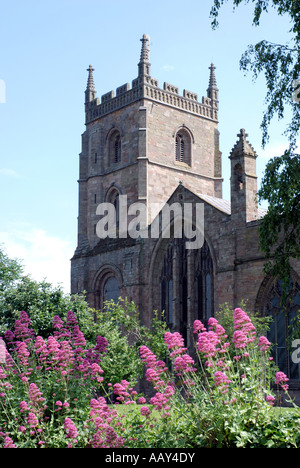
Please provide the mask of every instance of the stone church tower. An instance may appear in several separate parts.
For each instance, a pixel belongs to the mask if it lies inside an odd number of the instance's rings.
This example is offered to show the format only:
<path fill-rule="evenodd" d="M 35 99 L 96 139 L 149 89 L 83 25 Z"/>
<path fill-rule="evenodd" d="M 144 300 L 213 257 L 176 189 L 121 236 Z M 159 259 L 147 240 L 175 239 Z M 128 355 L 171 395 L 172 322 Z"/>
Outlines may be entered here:
<path fill-rule="evenodd" d="M 219 97 L 214 64 L 209 67 L 207 93 L 199 100 L 197 93 L 186 90 L 181 94 L 176 86 L 165 82 L 162 88 L 151 74 L 148 35 L 141 38 L 141 50 L 137 78 L 98 98 L 96 93 L 92 65 L 88 70 L 88 79 L 85 94 L 85 117 L 86 129 L 82 136 L 79 176 L 78 244 L 71 262 L 71 294 L 86 291 L 88 301 L 93 308 L 101 308 L 105 300 L 126 297 L 137 305 L 142 321 L 150 326 L 153 310 L 164 311 L 170 329 L 182 332 L 188 346 L 192 340 L 192 327 L 195 319 L 206 321 L 226 302 L 234 308 L 243 300 L 247 301 L 248 310 L 267 314 L 272 313 L 277 320 L 278 311 L 274 305 L 278 280 L 263 276 L 264 258 L 258 247 L 258 227 L 264 211 L 257 207 L 255 198 L 257 190 L 256 162 L 257 154 L 249 142 L 244 128 L 238 134 L 238 139 L 229 156 L 231 167 L 231 201 L 222 200 L 222 157 L 219 147 L 218 117 Z M 188 204 L 194 213 L 201 205 L 203 241 L 197 248 L 186 248 L 186 231 L 180 228 L 181 236 L 175 229 L 178 215 L 183 227 L 181 215 Z M 300 264 L 294 261 L 291 293 L 290 313 L 293 317 L 300 301 L 299 288 Z M 285 341 L 278 357 L 282 367 L 299 379 L 299 369 L 291 364 Z M 171 228 L 167 236 L 162 234 L 161 225 L 165 206 L 177 207 L 170 214 Z M 138 214 L 130 209 L 137 205 L 143 213 L 130 236 L 129 227 Z M 104 218 L 107 222 L 106 236 L 101 229 Z M 276 326 L 273 332 L 278 339 Z"/>

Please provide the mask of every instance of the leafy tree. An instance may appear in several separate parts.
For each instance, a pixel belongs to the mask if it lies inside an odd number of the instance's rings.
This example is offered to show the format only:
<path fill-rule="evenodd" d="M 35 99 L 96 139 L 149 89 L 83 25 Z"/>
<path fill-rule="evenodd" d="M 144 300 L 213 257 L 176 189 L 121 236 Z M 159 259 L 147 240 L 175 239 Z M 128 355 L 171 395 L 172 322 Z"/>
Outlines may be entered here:
<path fill-rule="evenodd" d="M 20 261 L 16 259 L 12 259 L 8 257 L 4 250 L 0 248 L 0 295 L 13 283 L 20 279 L 23 268 Z"/>
<path fill-rule="evenodd" d="M 300 126 L 300 7 L 299 0 L 243 0 L 232 0 L 234 9 L 243 4 L 254 3 L 253 25 L 259 26 L 262 13 L 267 13 L 270 8 L 275 9 L 279 16 L 288 15 L 290 22 L 290 41 L 286 44 L 276 44 L 267 40 L 263 40 L 254 45 L 250 45 L 240 59 L 240 68 L 245 71 L 252 71 L 255 80 L 260 73 L 264 73 L 267 89 L 266 98 L 267 108 L 263 115 L 261 126 L 262 132 L 262 146 L 265 147 L 269 140 L 268 126 L 276 113 L 281 120 L 289 108 L 291 112 L 291 118 L 284 132 L 288 139 L 289 147 L 283 155 L 274 157 L 268 162 L 258 195 L 258 202 L 268 201 L 269 209 L 260 226 L 260 246 L 266 257 L 265 272 L 274 276 L 281 275 L 285 291 L 288 287 L 290 274 L 290 257 L 299 258 L 300 254 L 299 240 L 300 222 L 300 155 L 296 152 L 297 142 Z M 218 25 L 218 14 L 221 6 L 229 0 L 215 0 L 211 9 L 212 25 L 215 29 Z"/>
<path fill-rule="evenodd" d="M 12 329 L 15 321 L 19 317 L 19 313 L 24 310 L 30 317 L 32 327 L 36 333 L 45 338 L 53 333 L 52 321 L 54 316 L 57 315 L 64 318 L 69 310 L 72 310 L 78 318 L 80 326 L 84 331 L 88 338 L 94 339 L 92 330 L 93 318 L 91 311 L 83 295 L 76 295 L 72 296 L 66 293 L 58 286 L 55 287 L 46 281 L 38 282 L 32 279 L 28 276 L 21 276 L 17 282 L 10 285 L 0 296 L 0 335 L 4 333 L 7 329 Z"/>

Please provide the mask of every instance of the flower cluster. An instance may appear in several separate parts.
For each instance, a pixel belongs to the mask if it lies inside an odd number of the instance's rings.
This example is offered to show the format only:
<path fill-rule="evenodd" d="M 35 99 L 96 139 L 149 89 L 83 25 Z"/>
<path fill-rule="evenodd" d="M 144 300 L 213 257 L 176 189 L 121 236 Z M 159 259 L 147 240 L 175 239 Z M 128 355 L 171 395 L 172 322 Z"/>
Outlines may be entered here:
<path fill-rule="evenodd" d="M 67 400 L 79 393 L 82 386 L 85 390 L 82 394 L 82 399 L 89 402 L 89 396 L 103 380 L 100 363 L 108 345 L 107 339 L 101 337 L 97 337 L 96 345 L 90 349 L 86 349 L 86 339 L 80 329 L 75 315 L 70 311 L 67 315 L 66 324 L 59 316 L 54 317 L 54 334 L 46 339 L 35 335 L 31 327 L 31 322 L 27 314 L 23 310 L 15 323 L 14 330 L 5 332 L 7 350 L 2 341 L 1 355 L 5 353 L 5 362 L 0 365 L 0 425 L 3 415 L 5 419 L 6 407 L 15 395 L 20 395 L 19 406 L 20 410 L 19 417 L 15 419 L 18 432 L 26 437 L 30 436 L 37 444 L 42 445 L 46 443 L 43 438 L 44 428 L 53 407 L 53 416 L 58 422 L 65 412 L 70 411 L 70 404 Z M 70 446 L 76 443 L 76 432 L 70 417 L 65 417 L 65 427 Z M 57 400 L 54 405 L 51 401 L 54 395 L 49 390 L 52 386 L 56 387 L 62 398 Z M 47 376 L 52 380 L 50 388 L 45 385 L 45 395 L 40 389 L 38 380 L 42 386 Z M 3 433 L 2 437 L 8 437 L 7 442 L 11 437 L 11 433 Z"/>
<path fill-rule="evenodd" d="M 251 320 L 247 314 L 240 308 L 236 308 L 234 311 L 234 329 L 233 342 L 236 348 L 241 349 L 245 348 L 248 344 L 254 342 L 256 334 L 255 328 Z"/>
<path fill-rule="evenodd" d="M 168 370 L 165 363 L 161 360 L 157 360 L 156 356 L 151 351 L 147 346 L 143 345 L 140 349 L 140 355 L 142 360 L 146 365 L 146 379 L 150 382 L 154 384 L 154 387 L 157 391 L 161 386 L 163 387 L 166 385 L 164 380 L 165 374 Z"/>
<path fill-rule="evenodd" d="M 71 418 L 67 417 L 64 421 L 64 428 L 66 432 L 66 438 L 71 439 L 73 440 L 68 444 L 68 448 L 73 448 L 73 446 L 77 443 L 77 439 L 78 433 L 77 429 Z"/>
<path fill-rule="evenodd" d="M 288 384 L 285 383 L 289 381 L 289 380 L 285 373 L 278 371 L 275 376 L 275 384 L 280 385 L 283 390 L 286 391 L 287 391 L 289 387 Z"/>
<path fill-rule="evenodd" d="M 223 372 L 219 371 L 216 371 L 214 375 L 214 380 L 215 386 L 219 387 L 221 393 L 227 393 L 229 385 L 232 381 L 228 379 L 228 378 Z"/>
<path fill-rule="evenodd" d="M 271 344 L 268 339 L 264 336 L 260 336 L 259 339 L 258 343 L 260 348 L 262 352 L 265 352 L 270 348 Z"/>
<path fill-rule="evenodd" d="M 216 358 L 218 357 L 217 364 L 220 367 L 224 368 L 226 367 L 224 355 L 226 351 L 230 345 L 226 340 L 227 336 L 224 329 L 218 322 L 215 318 L 211 317 L 208 321 L 208 332 L 202 323 L 198 319 L 194 324 L 194 333 L 198 333 L 197 342 L 197 348 L 200 353 L 203 353 L 204 357 L 207 358 L 206 363 L 207 367 L 213 367 Z"/>
<path fill-rule="evenodd" d="M 167 346 L 170 351 L 170 356 L 174 361 L 174 368 L 178 376 L 181 376 L 186 373 L 194 372 L 196 371 L 194 359 L 186 353 L 187 348 L 184 345 L 184 340 L 182 336 L 177 332 L 172 333 L 167 331 L 164 336 L 164 340 Z"/>
<path fill-rule="evenodd" d="M 123 437 L 119 436 L 112 424 L 112 423 L 117 427 L 121 426 L 116 410 L 111 410 L 107 404 L 105 398 L 102 397 L 90 400 L 90 418 L 87 422 L 88 424 L 93 426 L 93 435 L 90 443 L 93 448 L 119 448 L 124 446 L 125 440 Z"/>
<path fill-rule="evenodd" d="M 126 404 L 124 405 L 134 404 L 137 393 L 133 388 L 129 386 L 129 382 L 125 380 L 121 380 L 121 382 L 119 383 L 114 384 L 113 388 L 115 393 L 113 394 L 118 395 L 116 399 L 121 403 Z"/>

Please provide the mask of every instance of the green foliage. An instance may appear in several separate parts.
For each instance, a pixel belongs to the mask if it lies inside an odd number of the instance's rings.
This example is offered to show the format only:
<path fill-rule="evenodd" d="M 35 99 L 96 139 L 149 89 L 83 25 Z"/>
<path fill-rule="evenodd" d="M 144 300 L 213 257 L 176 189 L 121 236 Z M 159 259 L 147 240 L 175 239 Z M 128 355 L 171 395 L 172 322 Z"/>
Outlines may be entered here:
<path fill-rule="evenodd" d="M 260 247 L 266 255 L 265 272 L 281 278 L 286 293 L 290 274 L 290 258 L 299 258 L 300 204 L 300 155 L 295 152 L 300 128 L 300 62 L 299 58 L 300 42 L 300 27 L 299 0 L 245 0 L 244 3 L 254 3 L 253 25 L 259 26 L 262 14 L 267 14 L 270 8 L 275 9 L 279 16 L 288 15 L 290 22 L 290 40 L 288 44 L 276 44 L 265 39 L 254 45 L 249 45 L 247 51 L 241 56 L 240 67 L 243 71 L 251 71 L 255 80 L 259 74 L 264 74 L 267 89 L 266 98 L 267 108 L 264 113 L 261 125 L 262 133 L 262 142 L 263 148 L 269 140 L 268 130 L 271 121 L 276 114 L 281 120 L 289 109 L 291 117 L 285 131 L 289 144 L 289 148 L 283 155 L 275 157 L 268 162 L 258 195 L 258 202 L 268 201 L 268 212 L 262 221 L 260 228 Z M 218 25 L 218 14 L 221 7 L 228 0 L 215 0 L 211 9 L 212 25 L 215 29 Z M 242 4 L 243 0 L 231 0 L 235 9 Z"/>
<path fill-rule="evenodd" d="M 269 351 L 260 344 L 258 329 L 265 329 L 267 324 L 256 320 L 257 327 L 254 334 L 253 324 L 247 315 L 238 308 L 233 321 L 233 312 L 225 304 L 222 310 L 222 324 L 227 324 L 226 335 L 220 327 L 221 321 L 210 323 L 210 335 L 203 331 L 205 338 L 204 343 L 214 345 L 207 347 L 208 355 L 205 350 L 197 351 L 200 366 L 198 370 L 189 368 L 180 367 L 178 358 L 186 356 L 182 343 L 176 333 L 168 335 L 165 340 L 168 344 L 173 372 L 155 365 L 155 359 L 148 349 L 146 364 L 154 373 L 153 381 L 157 394 L 149 401 L 158 408 L 155 413 L 150 405 L 151 413 L 143 416 L 142 410 L 134 405 L 129 405 L 125 413 L 124 426 L 128 447 L 137 448 L 145 447 L 158 448 L 289 448 L 300 446 L 300 437 L 297 430 L 300 420 L 299 408 L 295 407 L 293 411 L 277 412 L 272 405 L 275 399 L 270 388 L 275 371 L 269 358 Z M 238 344 L 233 330 L 242 332 L 243 341 Z M 216 344 L 213 330 L 217 330 L 220 343 Z M 220 386 L 216 379 L 221 375 L 222 379 Z M 228 348 L 228 340 L 233 347 L 233 351 Z M 154 375 L 161 369 L 158 380 Z"/>
<path fill-rule="evenodd" d="M 166 357 L 166 346 L 164 342 L 164 334 L 166 330 L 166 323 L 154 311 L 151 328 L 142 325 L 136 305 L 126 299 L 119 298 L 119 302 L 115 303 L 112 301 L 106 302 L 103 309 L 95 312 L 96 320 L 95 326 L 98 334 L 100 334 L 108 340 L 109 344 L 106 355 L 103 359 L 102 364 L 104 371 L 104 378 L 106 383 L 114 383 L 119 382 L 122 378 L 128 380 L 134 385 L 143 374 L 143 365 L 140 359 L 139 353 L 139 349 L 143 342 L 148 344 L 154 351 L 158 358 L 163 359 Z"/>
<path fill-rule="evenodd" d="M 288 152 L 282 156 L 271 159 L 267 164 L 261 188 L 258 193 L 258 200 L 268 199 L 269 203 L 269 208 L 267 213 L 262 220 L 260 227 L 260 243 L 261 249 L 265 252 L 267 260 L 265 267 L 265 272 L 275 277 L 279 276 L 284 282 L 285 290 L 289 284 L 291 270 L 289 258 L 300 258 L 300 222 L 300 155 L 296 154 L 292 155 Z"/>
<path fill-rule="evenodd" d="M 0 248 L 0 300 L 1 296 L 11 284 L 15 283 L 21 276 L 22 270 L 22 266 L 19 260 L 9 258 L 2 248 Z"/>
<path fill-rule="evenodd" d="M 38 282 L 27 276 L 22 276 L 17 283 L 9 285 L 1 296 L 0 294 L 0 335 L 12 327 L 21 310 L 25 310 L 30 316 L 33 328 L 37 334 L 47 337 L 53 333 L 52 320 L 55 314 L 64 318 L 67 311 L 72 309 L 77 315 L 81 326 L 87 334 L 89 328 L 91 332 L 92 318 L 90 309 L 83 295 L 72 295 L 67 294 L 59 287 L 55 287 L 44 281 Z"/>
<path fill-rule="evenodd" d="M 255 328 L 257 333 L 259 336 L 267 334 L 272 320 L 273 320 L 271 316 L 260 317 L 260 315 L 247 311 L 247 301 L 242 301 L 239 305 L 240 308 L 246 311 L 252 322 Z M 232 340 L 234 332 L 234 327 L 232 309 L 228 303 L 223 303 L 225 304 L 220 305 L 219 310 L 217 313 L 217 318 L 219 322 L 225 329 L 229 340 Z"/>
<path fill-rule="evenodd" d="M 254 3 L 253 24 L 259 26 L 262 14 L 267 14 L 269 9 L 274 8 L 279 16 L 288 15 L 291 26 L 290 30 L 291 36 L 290 44 L 277 44 L 264 40 L 254 45 L 249 45 L 247 50 L 243 55 L 240 62 L 241 69 L 245 71 L 251 70 L 255 80 L 260 73 L 264 73 L 267 89 L 266 100 L 268 106 L 263 118 L 261 126 L 263 133 L 263 147 L 269 139 L 268 130 L 269 124 L 276 112 L 280 119 L 283 118 L 285 109 L 287 107 L 291 108 L 292 118 L 286 132 L 293 146 L 295 145 L 300 126 L 300 99 L 295 99 L 294 96 L 300 93 L 299 83 L 295 83 L 299 79 L 300 71 L 299 53 L 300 37 L 300 29 L 299 4 L 298 0 L 232 0 L 233 6 L 236 8 L 243 3 Z M 221 7 L 228 0 L 215 0 L 211 9 L 212 25 L 215 29 L 218 25 L 218 14 Z"/>
<path fill-rule="evenodd" d="M 249 317 L 239 308 L 233 313 L 226 304 L 222 309 L 222 323 L 228 325 L 228 336 L 218 321 L 210 319 L 209 334 L 197 324 L 196 352 L 200 364 L 197 370 L 186 353 L 180 334 L 165 332 L 159 318 L 151 331 L 142 330 L 134 304 L 124 301 L 118 304 L 109 303 L 104 311 L 96 315 L 100 323 L 95 327 L 113 341 L 97 357 L 99 365 L 90 355 L 88 344 L 83 350 L 84 338 L 77 326 L 78 322 L 72 312 L 66 312 L 66 319 L 61 324 L 56 322 L 55 335 L 44 339 L 32 335 L 30 321 L 26 313 L 21 313 L 15 328 L 17 344 L 6 337 L 9 352 L 6 356 L 6 362 L 0 364 L 0 446 L 18 448 L 108 447 L 143 448 L 283 448 L 300 447 L 300 436 L 296 429 L 300 422 L 299 408 L 295 407 L 293 412 L 277 411 L 271 405 L 274 399 L 269 385 L 275 377 L 268 356 L 268 347 L 264 349 Z M 138 350 L 151 373 L 147 373 L 147 379 L 154 382 L 156 392 L 150 402 L 140 398 L 126 379 L 112 386 L 119 405 L 108 405 L 105 399 L 111 396 L 109 379 L 120 378 L 130 360 L 135 361 Z M 150 342 L 172 362 L 171 370 L 144 345 Z M 118 331 L 130 330 L 132 341 L 130 345 Z M 127 368 L 129 380 L 134 380 L 137 368 Z M 236 330 L 242 331 L 242 340 L 236 341 Z M 0 342 L 0 358 L 3 360 L 3 343 Z M 230 343 L 235 349 L 234 353 L 227 348 Z M 198 346 L 200 342 L 205 343 L 205 349 Z M 164 333 L 164 346 L 160 341 Z M 257 321 L 259 327 L 266 325 Z"/>

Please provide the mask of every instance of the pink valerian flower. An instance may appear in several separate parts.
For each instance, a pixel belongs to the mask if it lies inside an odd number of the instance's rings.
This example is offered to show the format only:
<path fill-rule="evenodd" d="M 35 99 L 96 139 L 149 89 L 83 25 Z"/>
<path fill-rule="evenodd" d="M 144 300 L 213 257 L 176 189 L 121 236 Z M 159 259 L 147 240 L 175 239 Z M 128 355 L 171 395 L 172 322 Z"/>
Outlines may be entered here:
<path fill-rule="evenodd" d="M 284 383 L 289 381 L 288 377 L 283 372 L 279 371 L 278 371 L 275 376 L 275 382 L 278 386 L 279 384 L 283 390 L 287 391 L 289 387 L 288 385 Z"/>
<path fill-rule="evenodd" d="M 207 331 L 209 332 L 203 332 L 198 335 L 198 341 L 197 346 L 199 351 L 204 353 L 205 357 L 214 357 L 217 351 L 217 347 L 220 343 L 220 339 L 216 333 L 212 331 Z"/>
<path fill-rule="evenodd" d="M 248 340 L 247 335 L 240 330 L 238 330 L 234 332 L 233 336 L 233 340 L 232 340 L 235 345 L 236 348 L 241 349 L 246 347 L 248 343 Z"/>
<path fill-rule="evenodd" d="M 53 336 L 49 336 L 48 338 L 47 345 L 48 353 L 49 353 L 53 354 L 53 358 L 56 359 L 57 359 L 57 355 L 59 350 L 60 345 L 58 341 Z"/>
<path fill-rule="evenodd" d="M 10 330 L 9 330 L 5 332 L 4 337 L 7 342 L 13 342 L 15 338 L 15 337 L 14 333 Z"/>
<path fill-rule="evenodd" d="M 234 330 L 235 330 L 233 338 L 234 343 L 236 348 L 244 348 L 249 343 L 254 342 L 256 333 L 254 325 L 252 324 L 251 320 L 247 314 L 240 308 L 236 308 L 234 311 Z"/>
<path fill-rule="evenodd" d="M 12 439 L 8 436 L 6 436 L 4 440 L 4 448 L 17 448 L 17 447 L 14 443 Z"/>
<path fill-rule="evenodd" d="M 25 311 L 21 311 L 20 313 L 19 320 L 16 320 L 14 326 L 15 337 L 21 341 L 25 341 L 30 340 L 35 336 L 35 334 L 34 330 L 30 328 L 31 324 L 31 322 L 28 316 Z"/>
<path fill-rule="evenodd" d="M 31 409 L 28 406 L 27 402 L 25 401 L 21 401 L 20 404 L 20 411 L 21 413 L 25 411 L 29 411 Z"/>
<path fill-rule="evenodd" d="M 28 414 L 27 421 L 27 422 L 31 428 L 33 428 L 37 427 L 39 422 L 38 421 L 37 417 L 36 417 L 35 413 L 31 412 Z"/>
<path fill-rule="evenodd" d="M 162 417 L 170 416 L 168 412 L 167 412 L 170 408 L 170 400 L 174 394 L 175 392 L 173 387 L 169 384 L 168 384 L 163 392 L 158 392 L 150 399 L 150 403 L 159 411 L 163 411 Z"/>
<path fill-rule="evenodd" d="M 89 366 L 91 379 L 96 379 L 99 383 L 103 381 L 103 377 L 100 377 L 99 374 L 101 374 L 104 372 L 101 368 L 97 363 L 94 363 Z"/>
<path fill-rule="evenodd" d="M 24 367 L 28 366 L 28 357 L 30 356 L 30 352 L 28 350 L 26 343 L 22 341 L 17 341 L 16 346 L 16 350 L 19 363 Z"/>
<path fill-rule="evenodd" d="M 229 385 L 232 381 L 228 379 L 228 378 L 223 372 L 219 371 L 217 371 L 216 373 L 215 371 L 214 378 L 215 386 L 218 386 L 223 394 L 228 392 L 228 387 Z"/>
<path fill-rule="evenodd" d="M 116 399 L 121 402 L 126 402 L 130 396 L 130 395 L 127 390 L 129 386 L 129 382 L 125 381 L 127 380 L 122 380 L 121 383 L 118 383 L 114 384 L 114 394 L 119 396 Z"/>
<path fill-rule="evenodd" d="M 83 333 L 80 330 L 78 325 L 75 325 L 73 329 L 72 340 L 73 346 L 75 346 L 77 348 L 84 348 L 86 345 L 86 340 Z"/>
<path fill-rule="evenodd" d="M 95 362 L 99 364 L 101 361 L 101 357 L 105 355 L 109 344 L 106 338 L 101 336 L 97 336 L 96 339 L 96 346 L 91 349 L 87 350 L 86 355 L 86 357 L 90 362 L 91 363 Z"/>
<path fill-rule="evenodd" d="M 64 339 L 70 339 L 71 337 L 71 332 L 66 328 L 65 328 L 63 320 L 58 316 L 54 316 L 53 319 L 53 326 L 55 329 L 54 333 L 53 334 L 55 339 L 59 340 Z"/>
<path fill-rule="evenodd" d="M 121 424 L 118 421 L 118 415 L 117 411 L 110 409 L 103 397 L 99 397 L 98 399 L 92 399 L 90 402 L 91 411 L 90 409 L 90 419 L 88 423 L 94 425 L 93 436 L 91 442 L 92 448 L 119 448 L 123 446 L 125 442 L 125 439 L 119 436 L 111 425 L 114 422 L 116 427 Z"/>
<path fill-rule="evenodd" d="M 66 432 L 67 433 L 66 438 L 76 439 L 77 435 L 78 437 L 78 432 L 76 427 L 71 418 L 66 417 L 64 421 L 64 428 Z"/>
<path fill-rule="evenodd" d="M 73 329 L 78 323 L 77 319 L 75 315 L 72 311 L 68 311 L 67 315 L 66 324 L 66 328 L 69 329 Z"/>
<path fill-rule="evenodd" d="M 184 348 L 184 340 L 180 333 L 176 332 L 172 333 L 170 332 L 166 332 L 164 336 L 164 340 L 167 345 L 168 349 L 174 350 L 170 353 L 171 358 L 175 355 L 180 354 L 186 350 L 186 348 Z"/>
<path fill-rule="evenodd" d="M 208 321 L 209 330 L 215 332 L 219 338 L 221 338 L 226 339 L 227 337 L 226 333 L 225 335 L 225 330 L 218 322 L 214 317 L 210 317 Z"/>
<path fill-rule="evenodd" d="M 53 327 L 58 330 L 63 328 L 64 326 L 63 320 L 58 316 L 57 315 L 53 317 Z"/>
<path fill-rule="evenodd" d="M 46 361 L 49 353 L 47 347 L 47 345 L 45 341 L 41 336 L 37 336 L 36 340 L 35 341 L 35 351 L 36 355 L 39 357 L 39 361 L 44 362 Z"/>
<path fill-rule="evenodd" d="M 151 411 L 148 407 L 144 406 L 142 406 L 140 411 L 143 416 L 148 417 L 150 416 L 151 412 Z"/>
<path fill-rule="evenodd" d="M 193 333 L 196 333 L 206 331 L 206 329 L 203 324 L 200 320 L 195 320 L 194 323 L 193 329 Z"/>
<path fill-rule="evenodd" d="M 36 384 L 32 383 L 29 385 L 29 389 L 28 392 L 30 400 L 33 405 L 38 405 L 40 401 L 41 402 L 44 402 L 45 400 L 46 399 L 42 397 L 42 393 L 39 389 Z"/>
<path fill-rule="evenodd" d="M 272 395 L 268 395 L 266 398 L 266 402 L 270 405 L 273 406 L 275 401 L 275 399 Z"/>
<path fill-rule="evenodd" d="M 148 347 L 144 346 L 141 346 L 140 353 L 142 360 L 146 364 L 147 368 L 146 373 L 146 379 L 151 382 L 155 384 L 158 382 L 161 382 L 161 385 L 165 385 L 163 380 L 161 376 L 168 370 L 164 362 L 160 360 L 157 360 L 156 356 L 150 351 Z"/>
<path fill-rule="evenodd" d="M 265 336 L 261 336 L 260 338 L 259 336 L 259 341 L 258 343 L 262 352 L 264 352 L 268 350 L 271 344 Z"/>
<path fill-rule="evenodd" d="M 56 354 L 57 361 L 59 366 L 64 373 L 63 375 L 66 375 L 66 371 L 68 373 L 72 372 L 72 366 L 75 361 L 74 354 L 72 347 L 69 342 L 64 340 L 60 342 L 60 345 L 58 350 Z"/>
<path fill-rule="evenodd" d="M 195 366 L 195 362 L 188 354 L 184 354 L 184 355 L 176 357 L 174 363 L 175 369 L 178 373 L 178 375 L 182 375 L 184 373 L 191 372 L 195 372 L 196 370 Z"/>

